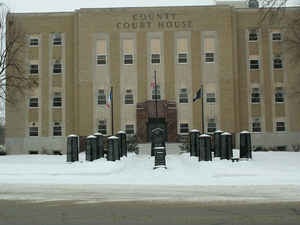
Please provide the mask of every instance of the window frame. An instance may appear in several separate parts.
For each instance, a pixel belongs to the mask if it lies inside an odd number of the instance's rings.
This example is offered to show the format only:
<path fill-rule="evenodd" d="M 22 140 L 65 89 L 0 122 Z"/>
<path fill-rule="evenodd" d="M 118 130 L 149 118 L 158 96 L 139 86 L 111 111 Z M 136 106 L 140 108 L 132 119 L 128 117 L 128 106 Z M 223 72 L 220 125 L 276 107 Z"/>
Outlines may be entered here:
<path fill-rule="evenodd" d="M 257 42 L 259 39 L 259 34 L 258 29 L 248 29 L 248 42 Z M 251 33 L 252 34 L 255 32 L 256 39 L 253 39 L 253 40 L 249 37 L 251 37 Z"/>
<path fill-rule="evenodd" d="M 189 103 L 189 99 L 188 95 L 187 88 L 181 88 L 179 91 L 179 103 L 181 104 L 185 104 Z"/>
<path fill-rule="evenodd" d="M 126 135 L 135 135 L 135 133 L 134 124 L 126 124 L 125 127 L 125 131 Z M 127 128 L 131 127 L 130 128 L 130 129 Z M 130 132 L 128 132 L 129 129 Z"/>
<path fill-rule="evenodd" d="M 272 37 L 272 41 L 277 42 L 283 41 L 282 40 L 282 33 L 280 32 L 272 32 L 271 37 Z M 274 40 L 274 35 L 278 35 L 279 33 L 280 39 L 276 39 L 276 37 Z"/>
<path fill-rule="evenodd" d="M 33 64 L 33 63 L 29 65 L 29 74 L 32 75 L 39 75 L 39 64 Z M 32 68 L 36 66 L 37 66 L 37 68 Z"/>
<path fill-rule="evenodd" d="M 107 129 L 107 121 L 105 120 L 99 120 L 98 122 L 97 131 L 102 134 L 105 135 L 107 135 L 108 130 Z M 99 127 L 103 126 L 102 127 L 102 128 Z"/>
<path fill-rule="evenodd" d="M 126 90 L 126 92 L 124 96 L 124 104 L 128 105 L 133 104 L 134 104 L 134 97 L 132 91 L 133 90 Z"/>
<path fill-rule="evenodd" d="M 40 42 L 40 38 L 36 37 L 29 37 L 29 44 L 28 42 L 29 47 L 39 47 Z M 32 40 L 33 42 L 33 40 L 37 40 L 37 44 L 33 44 Z"/>
<path fill-rule="evenodd" d="M 260 133 L 262 132 L 262 128 L 261 119 L 259 118 L 253 118 L 251 122 L 251 129 L 253 133 Z"/>
<path fill-rule="evenodd" d="M 205 52 L 204 55 L 204 62 L 207 63 L 215 63 L 215 52 Z M 213 54 L 210 56 L 208 56 L 208 54 Z M 211 61 L 208 59 L 212 59 L 212 61 Z"/>
<path fill-rule="evenodd" d="M 38 137 L 39 135 L 39 127 L 35 125 L 31 125 L 33 126 L 29 126 L 28 129 L 28 136 L 33 137 Z M 37 130 L 32 130 L 35 129 Z M 37 135 L 32 135 L 35 134 Z"/>
<path fill-rule="evenodd" d="M 52 107 L 55 108 L 62 108 L 63 102 L 61 101 L 63 101 L 62 97 L 62 93 L 61 92 L 56 92 L 53 94 L 52 103 Z M 59 103 L 61 104 L 59 105 L 54 105 L 58 103 Z M 60 95 L 61 96 L 55 95 L 59 93 Z M 60 99 L 60 101 L 57 100 Z"/>
<path fill-rule="evenodd" d="M 180 123 L 179 126 L 179 133 L 182 134 L 188 134 L 189 132 L 189 124 L 187 123 Z"/>
<path fill-rule="evenodd" d="M 103 54 L 96 54 L 96 65 L 99 66 L 103 66 L 108 64 L 107 55 Z M 102 59 L 99 58 L 98 60 L 98 57 L 105 57 Z M 97 63 L 99 62 L 105 62 L 103 63 Z"/>
<path fill-rule="evenodd" d="M 276 56 L 278 57 L 274 57 L 272 61 L 273 63 L 273 69 L 275 70 L 279 70 L 283 69 L 283 61 L 281 57 L 282 56 Z M 278 63 L 275 63 L 276 60 L 280 60 L 280 63 L 276 62 Z M 279 64 L 279 67 L 276 67 L 276 64 L 278 66 Z"/>
<path fill-rule="evenodd" d="M 54 33 L 52 37 L 52 45 L 55 46 L 63 46 L 63 42 L 62 33 L 57 32 L 59 33 Z M 60 39 L 60 42 L 56 42 L 56 40 L 57 40 Z M 57 35 L 61 36 L 58 38 L 55 36 Z"/>
<path fill-rule="evenodd" d="M 35 96 L 31 96 L 30 95 L 28 104 L 29 108 L 39 108 L 39 97 Z M 31 101 L 35 99 L 37 99 L 36 106 L 31 104 L 33 103 Z"/>
<path fill-rule="evenodd" d="M 98 89 L 97 96 L 97 105 L 99 106 L 106 105 L 107 103 L 107 98 L 106 93 L 104 89 Z"/>
<path fill-rule="evenodd" d="M 181 52 L 177 53 L 177 64 L 188 64 L 188 53 L 186 52 Z M 179 61 L 183 59 L 183 60 L 185 61 L 181 62 Z M 185 57 L 180 57 L 183 56 Z"/>
<path fill-rule="evenodd" d="M 249 59 L 249 70 L 251 71 L 255 71 L 260 70 L 260 60 L 258 59 Z M 256 61 L 258 62 L 255 64 L 251 62 Z M 255 66 L 256 67 L 252 68 L 253 64 Z"/>
<path fill-rule="evenodd" d="M 134 63 L 134 59 L 133 54 L 131 54 L 125 53 L 127 54 L 123 54 L 123 64 L 126 65 L 133 65 Z M 131 59 L 126 59 L 126 57 L 129 57 L 127 56 L 131 56 Z M 130 62 L 132 63 L 127 63 Z"/>
<path fill-rule="evenodd" d="M 251 100 L 251 104 L 260 104 L 261 102 L 261 93 L 260 88 L 256 87 L 253 87 L 251 90 L 251 97 L 250 95 Z M 258 91 L 259 92 L 254 92 L 254 89 L 257 89 Z M 257 95 L 258 93 L 258 96 L 254 96 L 255 94 Z M 258 101 L 255 101 L 255 99 L 258 99 Z"/>
<path fill-rule="evenodd" d="M 210 133 L 214 133 L 217 129 L 217 124 L 215 119 L 209 119 L 207 122 L 207 132 Z M 208 126 L 212 124 L 213 124 L 215 125 L 213 126 Z M 214 130 L 209 130 L 212 129 Z"/>
<path fill-rule="evenodd" d="M 155 87 L 153 88 L 152 89 L 152 100 L 161 100 L 161 98 L 160 85 L 157 84 L 156 86 L 157 93 L 155 93 Z M 157 97 L 158 95 L 158 99 Z"/>
<path fill-rule="evenodd" d="M 278 133 L 283 132 L 287 132 L 286 126 L 286 122 L 282 120 L 276 120 L 275 123 L 275 128 L 276 132 L 280 132 Z M 283 123 L 283 126 L 278 126 L 279 123 Z M 282 130 L 277 129 L 279 128 L 283 128 L 281 127 L 285 128 Z"/>
<path fill-rule="evenodd" d="M 55 136 L 62 136 L 62 127 L 60 123 L 58 122 L 54 122 L 53 126 L 52 129 L 53 127 L 52 132 L 53 130 L 52 135 Z M 58 133 L 57 132 L 57 128 L 59 128 Z"/>
<path fill-rule="evenodd" d="M 274 92 L 275 104 L 281 104 L 285 103 L 285 99 L 283 87 L 276 87 Z M 278 93 L 278 90 L 282 90 L 280 91 Z M 277 96 L 280 95 L 282 96 Z"/>
<path fill-rule="evenodd" d="M 55 75 L 59 75 L 63 73 L 63 66 L 61 61 L 57 61 L 53 63 L 52 70 L 52 74 Z M 55 69 L 58 69 L 54 67 L 60 65 L 60 72 L 55 72 Z"/>
<path fill-rule="evenodd" d="M 151 63 L 152 64 L 160 64 L 161 62 L 161 54 L 159 53 L 151 53 L 151 61 L 150 59 Z M 157 62 L 154 61 L 157 60 Z M 157 59 L 156 57 L 157 55 Z"/>
<path fill-rule="evenodd" d="M 209 104 L 215 104 L 216 102 L 216 93 L 214 92 L 207 92 L 206 95 L 206 103 Z M 209 97 L 207 96 L 211 94 L 215 95 L 213 96 L 215 97 Z M 207 101 L 210 99 L 214 99 L 214 101 Z"/>

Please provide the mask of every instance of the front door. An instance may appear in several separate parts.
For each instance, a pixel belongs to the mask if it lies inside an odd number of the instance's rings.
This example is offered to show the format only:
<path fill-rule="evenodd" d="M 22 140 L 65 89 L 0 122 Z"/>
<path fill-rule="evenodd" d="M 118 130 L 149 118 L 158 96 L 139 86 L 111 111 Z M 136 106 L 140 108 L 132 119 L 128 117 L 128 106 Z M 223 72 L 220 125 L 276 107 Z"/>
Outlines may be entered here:
<path fill-rule="evenodd" d="M 166 123 L 164 118 L 149 118 L 149 120 L 147 124 L 148 136 L 148 141 L 151 142 L 151 136 L 152 130 L 156 128 L 160 128 L 164 130 L 165 132 L 164 131 L 165 137 L 164 136 L 166 142 L 167 140 L 167 128 Z"/>

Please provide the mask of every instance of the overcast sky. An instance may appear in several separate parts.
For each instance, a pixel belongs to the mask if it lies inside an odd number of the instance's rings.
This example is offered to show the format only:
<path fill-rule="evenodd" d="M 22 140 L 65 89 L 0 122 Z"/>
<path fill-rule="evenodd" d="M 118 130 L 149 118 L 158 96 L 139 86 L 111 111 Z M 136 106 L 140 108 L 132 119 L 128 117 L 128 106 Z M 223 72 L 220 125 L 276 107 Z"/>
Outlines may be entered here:
<path fill-rule="evenodd" d="M 119 7 L 127 7 L 150 6 L 159 6 L 194 5 L 210 5 L 214 4 L 215 0 L 2 0 L 1 2 L 5 3 L 9 7 L 11 11 L 16 12 L 42 12 L 65 11 L 72 11 L 76 9 L 83 8 L 96 8 Z M 300 0 L 289 0 L 292 5 L 300 5 Z"/>

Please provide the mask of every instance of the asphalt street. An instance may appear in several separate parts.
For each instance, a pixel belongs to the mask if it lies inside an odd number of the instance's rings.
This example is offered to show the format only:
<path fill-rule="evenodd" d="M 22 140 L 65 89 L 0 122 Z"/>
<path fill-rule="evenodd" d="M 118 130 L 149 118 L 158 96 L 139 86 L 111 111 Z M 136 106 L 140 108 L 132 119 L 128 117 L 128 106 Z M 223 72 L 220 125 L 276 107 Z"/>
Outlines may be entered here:
<path fill-rule="evenodd" d="M 34 202 L 18 200 L 0 200 L 0 225 L 99 225 L 170 225 L 199 225 L 203 224 L 208 225 L 265 225 L 300 225 L 300 202 L 279 202 L 265 203 L 221 201 L 207 202 L 190 202 L 158 201 L 141 201 L 119 202 L 108 202 L 92 203 L 67 201 Z"/>

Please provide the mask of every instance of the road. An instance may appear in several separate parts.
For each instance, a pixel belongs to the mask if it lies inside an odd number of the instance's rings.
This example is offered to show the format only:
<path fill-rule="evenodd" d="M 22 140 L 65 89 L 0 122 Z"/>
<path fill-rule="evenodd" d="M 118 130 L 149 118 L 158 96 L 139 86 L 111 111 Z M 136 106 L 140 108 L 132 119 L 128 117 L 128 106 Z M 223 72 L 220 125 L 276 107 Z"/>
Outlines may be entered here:
<path fill-rule="evenodd" d="M 179 202 L 157 201 L 110 202 L 92 203 L 67 201 L 36 202 L 5 200 L 0 200 L 0 225 L 99 225 L 198 225 L 251 225 L 300 225 L 300 202 L 258 203 L 222 201 L 218 202 Z"/>

